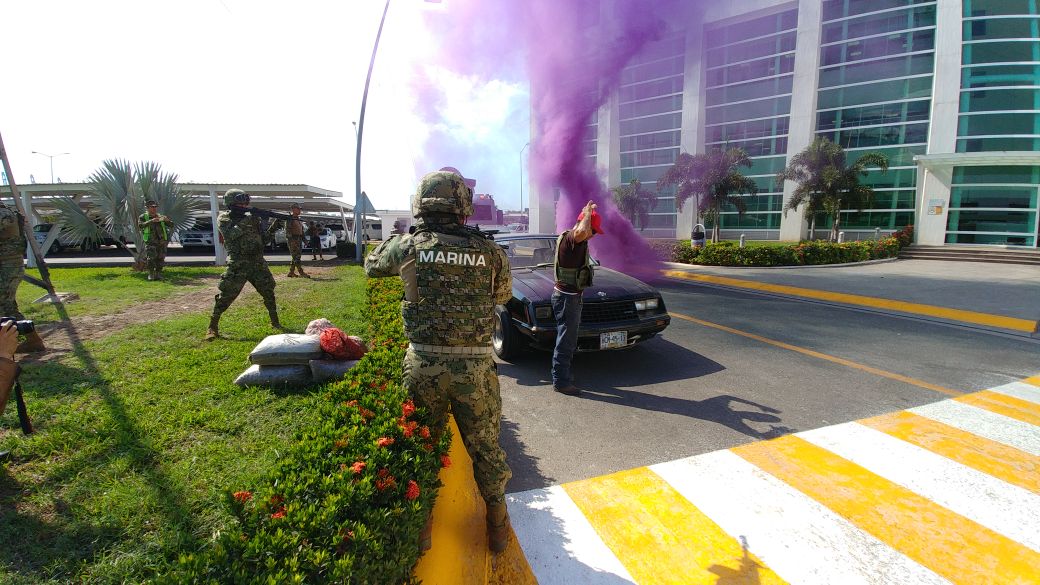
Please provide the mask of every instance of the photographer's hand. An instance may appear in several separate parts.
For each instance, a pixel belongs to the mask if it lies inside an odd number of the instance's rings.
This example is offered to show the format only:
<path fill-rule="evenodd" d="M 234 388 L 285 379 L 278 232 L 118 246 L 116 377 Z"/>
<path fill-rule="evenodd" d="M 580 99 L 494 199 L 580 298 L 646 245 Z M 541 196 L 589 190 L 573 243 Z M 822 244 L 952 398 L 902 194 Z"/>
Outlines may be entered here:
<path fill-rule="evenodd" d="M 7 321 L 0 326 L 0 358 L 5 358 L 13 361 L 15 351 L 18 345 L 18 336 L 15 321 Z"/>

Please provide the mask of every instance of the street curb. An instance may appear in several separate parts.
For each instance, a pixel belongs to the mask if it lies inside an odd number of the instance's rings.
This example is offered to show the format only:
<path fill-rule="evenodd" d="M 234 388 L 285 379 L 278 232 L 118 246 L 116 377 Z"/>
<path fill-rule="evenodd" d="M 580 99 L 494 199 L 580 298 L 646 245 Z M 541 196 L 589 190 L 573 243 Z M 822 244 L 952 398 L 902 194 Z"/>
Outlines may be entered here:
<path fill-rule="evenodd" d="M 764 266 L 733 266 L 690 264 L 670 262 L 663 263 L 674 268 L 685 269 L 693 269 L 702 267 L 706 268 L 743 269 L 798 269 L 821 268 L 832 268 L 881 264 L 902 260 L 897 257 L 836 264 L 804 265 Z"/>

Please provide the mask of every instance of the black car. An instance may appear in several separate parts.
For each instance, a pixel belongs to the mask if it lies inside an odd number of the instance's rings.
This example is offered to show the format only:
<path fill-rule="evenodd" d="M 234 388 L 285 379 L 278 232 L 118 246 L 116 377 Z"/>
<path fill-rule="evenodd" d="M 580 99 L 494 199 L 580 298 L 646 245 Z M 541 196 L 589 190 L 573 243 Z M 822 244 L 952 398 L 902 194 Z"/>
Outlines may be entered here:
<path fill-rule="evenodd" d="M 497 234 L 494 240 L 505 249 L 511 266 L 513 298 L 497 308 L 493 347 L 499 358 L 508 359 L 527 346 L 550 350 L 555 346 L 556 326 L 551 305 L 551 297 L 555 283 L 553 266 L 557 237 L 553 235 L 521 234 Z M 594 351 L 626 348 L 651 338 L 665 329 L 671 323 L 662 297 L 655 288 L 637 279 L 597 264 L 592 286 L 583 291 L 583 307 L 579 330 L 578 351 Z"/>

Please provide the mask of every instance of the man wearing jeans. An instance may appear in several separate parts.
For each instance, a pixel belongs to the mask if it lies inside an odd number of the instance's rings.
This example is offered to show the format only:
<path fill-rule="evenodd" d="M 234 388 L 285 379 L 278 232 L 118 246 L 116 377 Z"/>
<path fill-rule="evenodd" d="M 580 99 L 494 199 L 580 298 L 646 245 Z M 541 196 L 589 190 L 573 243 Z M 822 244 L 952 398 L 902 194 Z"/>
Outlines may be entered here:
<path fill-rule="evenodd" d="M 576 349 L 582 309 L 582 291 L 593 283 L 593 268 L 588 250 L 588 241 L 593 235 L 603 233 L 601 226 L 602 218 L 595 210 L 596 204 L 589 200 L 578 217 L 577 222 L 573 228 L 564 232 L 558 237 L 554 267 L 556 281 L 552 297 L 552 305 L 557 325 L 557 335 L 553 358 L 552 371 L 553 387 L 556 392 L 572 396 L 580 394 L 580 390 L 574 386 L 571 371 L 571 362 Z"/>

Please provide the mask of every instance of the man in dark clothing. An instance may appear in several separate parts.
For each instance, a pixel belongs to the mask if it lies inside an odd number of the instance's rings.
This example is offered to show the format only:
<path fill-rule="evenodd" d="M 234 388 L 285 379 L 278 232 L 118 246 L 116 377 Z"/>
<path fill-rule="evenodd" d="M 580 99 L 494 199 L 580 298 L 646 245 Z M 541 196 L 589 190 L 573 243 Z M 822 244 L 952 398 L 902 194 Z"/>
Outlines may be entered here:
<path fill-rule="evenodd" d="M 551 299 L 557 326 L 557 335 L 552 364 L 553 390 L 568 395 L 578 395 L 581 391 L 574 386 L 571 371 L 571 362 L 576 349 L 582 308 L 582 291 L 592 284 L 593 268 L 588 250 L 588 241 L 596 234 L 603 233 L 601 226 L 602 217 L 595 211 L 596 205 L 590 200 L 579 215 L 577 222 L 573 228 L 562 233 L 558 238 L 554 269 L 556 282 Z"/>

